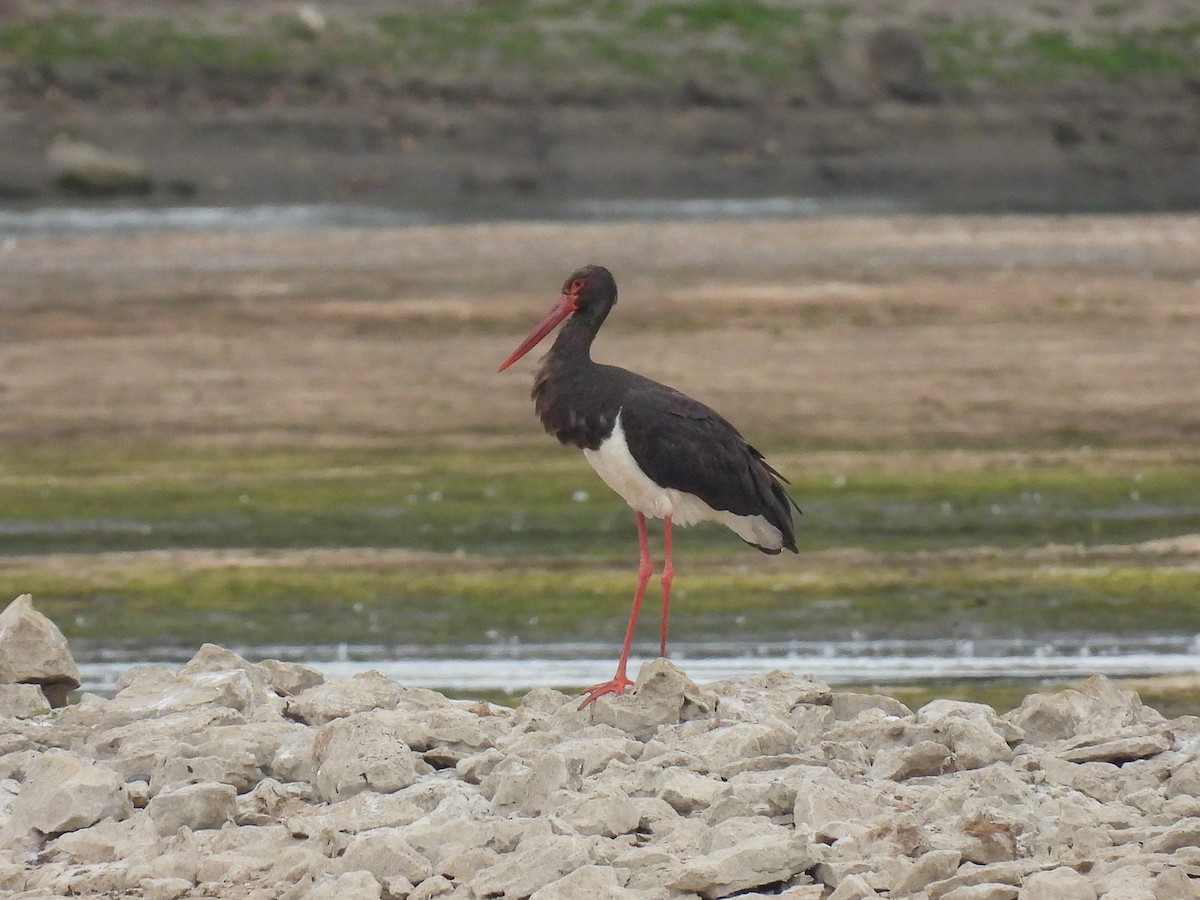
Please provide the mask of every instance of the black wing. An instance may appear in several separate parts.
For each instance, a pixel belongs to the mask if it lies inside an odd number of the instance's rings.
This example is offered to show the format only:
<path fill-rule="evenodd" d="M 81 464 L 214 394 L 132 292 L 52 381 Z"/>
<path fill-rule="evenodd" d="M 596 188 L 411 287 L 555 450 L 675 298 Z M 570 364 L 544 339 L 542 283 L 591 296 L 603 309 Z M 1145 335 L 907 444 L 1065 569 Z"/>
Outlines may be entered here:
<path fill-rule="evenodd" d="M 783 487 L 784 480 L 730 423 L 712 409 L 672 388 L 648 380 L 627 391 L 622 399 L 622 420 L 629 450 L 644 472 L 659 485 L 691 493 L 713 508 L 747 516 L 760 515 L 781 531 L 786 549 L 796 552 L 792 508 L 799 509 Z"/>

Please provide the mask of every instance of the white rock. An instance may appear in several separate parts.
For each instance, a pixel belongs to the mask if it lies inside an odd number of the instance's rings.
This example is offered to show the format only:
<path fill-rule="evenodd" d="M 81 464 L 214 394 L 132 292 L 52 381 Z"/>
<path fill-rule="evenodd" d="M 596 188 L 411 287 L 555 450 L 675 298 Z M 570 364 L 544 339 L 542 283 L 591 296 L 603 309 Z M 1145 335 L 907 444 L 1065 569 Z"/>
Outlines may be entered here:
<path fill-rule="evenodd" d="M 88 142 L 60 134 L 54 138 L 46 152 L 46 162 L 54 172 L 55 181 L 73 192 L 87 195 L 146 194 L 153 188 L 153 182 L 146 162 L 136 156 L 104 148 Z"/>
<path fill-rule="evenodd" d="M 247 715 L 252 714 L 258 695 L 249 674 L 241 670 L 196 672 L 188 675 L 165 672 L 159 667 L 140 667 L 135 678 L 129 679 L 103 711 L 113 726 L 200 708 L 223 708 Z"/>
<path fill-rule="evenodd" d="M 287 697 L 298 695 L 309 689 L 325 683 L 325 677 L 319 670 L 300 663 L 271 659 L 267 659 L 256 665 L 267 675 L 271 686 L 277 694 Z"/>
<path fill-rule="evenodd" d="M 1055 751 L 1058 756 L 1070 762 L 1106 762 L 1119 764 L 1155 756 L 1171 748 L 1173 740 L 1169 732 L 1158 730 L 1146 731 L 1138 726 L 1132 729 L 1122 729 L 1123 734 L 1092 734 L 1069 741 L 1065 746 Z"/>
<path fill-rule="evenodd" d="M 420 854 L 405 840 L 400 829 L 377 829 L 356 836 L 349 842 L 341 859 L 341 868 L 346 872 L 362 869 L 370 872 L 381 884 L 398 875 L 415 885 L 434 874 L 430 861 Z"/>
<path fill-rule="evenodd" d="M 912 715 L 912 711 L 900 701 L 885 695 L 844 692 L 831 692 L 828 702 L 837 721 L 850 721 L 857 718 L 865 711 L 880 711 L 883 715 L 896 719 L 903 719 Z"/>
<path fill-rule="evenodd" d="M 185 879 L 175 878 L 149 878 L 141 880 L 138 884 L 143 900 L 178 900 L 192 891 L 193 883 Z"/>
<path fill-rule="evenodd" d="M 615 871 L 612 867 L 589 865 L 584 866 L 537 890 L 531 895 L 530 900 L 598 900 L 634 900 L 640 894 L 624 889 L 620 884 Z"/>
<path fill-rule="evenodd" d="M 497 863 L 477 873 L 467 884 L 478 896 L 513 898 L 529 897 L 537 889 L 553 882 L 565 875 L 592 863 L 590 839 L 563 835 L 548 835 L 524 840 L 515 850 L 501 858 Z"/>
<path fill-rule="evenodd" d="M 64 636 L 54 623 L 33 608 L 31 594 L 21 594 L 0 613 L 0 684 L 29 683 L 41 685 L 51 706 L 62 707 L 66 701 L 66 694 L 80 685 L 79 673 Z"/>
<path fill-rule="evenodd" d="M 481 794 L 489 796 L 496 808 L 514 807 L 525 815 L 534 816 L 547 812 L 557 803 L 557 796 L 561 791 L 578 789 L 581 779 L 578 772 L 573 770 L 559 754 L 546 753 L 531 766 L 519 760 L 512 760 L 497 767 L 480 785 Z"/>
<path fill-rule="evenodd" d="M 1020 900 L 1096 900 L 1098 894 L 1086 878 L 1070 867 L 1061 866 L 1047 871 L 1032 873 L 1021 887 L 1018 896 Z"/>
<path fill-rule="evenodd" d="M 870 900 L 878 897 L 878 893 L 866 878 L 857 874 L 852 874 L 843 879 L 829 896 L 828 900 Z"/>
<path fill-rule="evenodd" d="M 388 793 L 415 783 L 422 774 L 431 770 L 401 740 L 385 719 L 373 712 L 362 712 L 334 720 L 320 729 L 314 739 L 313 754 L 316 771 L 315 785 L 321 798 L 330 802 L 345 799 L 364 790 Z"/>
<path fill-rule="evenodd" d="M 455 884 L 441 875 L 435 875 L 423 882 L 413 890 L 407 900 L 433 900 L 440 897 L 448 897 L 455 892 Z"/>
<path fill-rule="evenodd" d="M 594 723 L 610 725 L 643 741 L 653 736 L 660 726 L 710 717 L 717 706 L 719 697 L 710 690 L 698 686 L 689 679 L 678 666 L 666 659 L 658 658 L 641 666 L 632 694 L 615 697 L 602 697 L 588 707 Z"/>
<path fill-rule="evenodd" d="M 1172 867 L 1161 872 L 1155 876 L 1152 884 L 1155 900 L 1200 900 L 1200 882 L 1190 877 L 1182 867 Z M 1075 900 L 1075 898 L 1067 898 L 1067 900 Z"/>
<path fill-rule="evenodd" d="M 1122 689 L 1103 676 L 1093 676 L 1078 690 L 1067 690 L 1050 694 L 1030 694 L 1017 709 L 1002 718 L 1022 729 L 1029 742 L 1042 745 L 1058 740 L 1064 740 L 1096 733 L 1105 734 L 1122 727 L 1138 725 L 1160 725 L 1164 720 L 1157 712 L 1144 706 L 1136 693 Z"/>
<path fill-rule="evenodd" d="M 94 708 L 69 707 L 61 713 L 63 722 L 73 717 L 82 721 L 88 732 L 83 751 L 117 770 L 128 780 L 140 779 L 148 782 L 155 768 L 162 760 L 178 754 L 181 746 L 191 749 L 194 741 L 225 725 L 245 723 L 245 719 L 240 713 L 225 707 L 200 706 L 153 716 L 130 715 L 128 711 L 116 702 L 105 702 Z"/>
<path fill-rule="evenodd" d="M 302 895 L 302 900 L 380 900 L 382 893 L 382 886 L 369 872 L 360 870 L 345 873 L 319 881 Z"/>
<path fill-rule="evenodd" d="M 1016 900 L 1018 893 L 1017 889 L 1010 885 L 989 883 L 977 885 L 959 887 L 942 895 L 941 900 Z"/>
<path fill-rule="evenodd" d="M 946 744 L 954 754 L 954 764 L 957 769 L 975 769 L 1012 758 L 1012 746 L 1024 740 L 1024 733 L 1017 727 L 998 716 L 992 708 L 982 704 L 939 699 L 927 704 L 915 713 L 916 725 L 931 729 L 933 739 Z"/>
<path fill-rule="evenodd" d="M 176 790 L 184 786 L 205 783 L 226 783 L 236 791 L 247 791 L 262 779 L 264 773 L 250 753 L 244 751 L 236 754 L 224 755 L 169 756 L 158 759 L 150 778 L 149 789 L 152 797 L 165 790 Z"/>
<path fill-rule="evenodd" d="M 90 826 L 65 833 L 47 842 L 38 858 L 48 861 L 66 861 L 78 865 L 97 865 L 132 856 L 131 848 L 139 848 L 154 844 L 159 836 L 145 816 L 134 816 L 120 820 L 106 818 Z"/>
<path fill-rule="evenodd" d="M 0 683 L 0 717 L 29 718 L 43 714 L 50 710 L 50 704 L 41 688 L 35 684 L 14 684 Z"/>
<path fill-rule="evenodd" d="M 601 835 L 609 838 L 635 831 L 639 826 L 642 817 L 626 793 L 619 788 L 603 787 L 592 793 L 578 796 L 566 801 L 552 813 L 551 819 L 573 833 L 581 835 Z"/>
<path fill-rule="evenodd" d="M 846 823 L 856 822 L 865 824 L 890 811 L 892 806 L 876 786 L 848 781 L 840 778 L 830 770 L 822 767 L 795 767 L 792 771 L 796 780 L 796 795 L 793 812 L 796 829 L 806 828 L 818 835 L 825 835 L 835 838 L 847 834 Z"/>
<path fill-rule="evenodd" d="M 944 880 L 953 876 L 961 861 L 961 854 L 958 850 L 946 849 L 942 850 L 931 850 L 922 854 L 900 882 L 897 889 L 901 896 L 913 894 L 924 889 L 933 882 Z"/>
<path fill-rule="evenodd" d="M 682 873 L 667 886 L 675 890 L 692 891 L 705 898 L 718 898 L 763 885 L 786 880 L 815 864 L 817 860 L 806 841 L 801 837 L 785 833 L 770 833 L 751 837 L 737 844 L 685 861 Z"/>
<path fill-rule="evenodd" d="M 797 734 L 784 720 L 777 720 L 769 724 L 750 722 L 739 722 L 728 725 L 718 725 L 677 743 L 676 749 L 692 754 L 703 760 L 708 771 L 722 774 L 739 767 L 748 759 L 778 756 L 790 753 L 797 748 Z"/>
<path fill-rule="evenodd" d="M 925 889 L 931 900 L 941 900 L 953 891 L 968 887 L 999 884 L 1016 888 L 1027 874 L 1027 869 L 1024 864 L 1016 862 L 1001 862 L 988 865 L 964 864 L 950 878 L 930 883 Z"/>
<path fill-rule="evenodd" d="M 9 846 L 15 841 L 24 843 L 29 836 L 49 836 L 88 827 L 106 817 L 124 819 L 132 813 L 132 806 L 122 780 L 114 771 L 102 765 L 96 764 L 63 750 L 49 750 L 39 756 L 30 767 L 27 777 L 13 806 L 9 820 L 0 831 L 0 847 Z"/>
<path fill-rule="evenodd" d="M 316 735 L 316 729 L 298 726 L 288 731 L 280 740 L 272 757 L 265 767 L 265 772 L 284 781 L 314 782 L 316 777 L 316 765 L 313 746 Z"/>
<path fill-rule="evenodd" d="M 389 723 L 404 742 L 415 751 L 423 754 L 426 760 L 440 767 L 450 766 L 482 750 L 493 747 L 498 738 L 510 730 L 508 716 L 489 713 L 482 715 L 462 707 L 446 706 L 437 709 L 421 710 L 398 710 L 387 719 Z"/>
<path fill-rule="evenodd" d="M 398 684 L 375 670 L 357 674 L 351 678 L 332 681 L 315 686 L 287 699 L 285 709 L 288 716 L 309 725 L 319 725 L 360 712 L 378 709 L 394 709 L 400 702 L 405 690 Z"/>
<path fill-rule="evenodd" d="M 926 740 L 907 747 L 886 748 L 880 751 L 873 765 L 873 772 L 878 778 L 895 781 L 902 781 L 915 777 L 940 775 L 955 769 L 954 752 L 942 742 Z"/>
<path fill-rule="evenodd" d="M 237 792 L 233 785 L 209 782 L 189 785 L 170 791 L 160 792 L 150 800 L 146 810 L 160 835 L 172 835 L 182 827 L 186 827 L 194 831 L 204 829 L 215 829 L 234 819 L 237 811 Z"/>
<path fill-rule="evenodd" d="M 1146 851 L 1153 853 L 1172 853 L 1184 847 L 1200 847 L 1200 818 L 1189 818 L 1173 824 L 1163 833 L 1145 842 L 1144 847 Z"/>
<path fill-rule="evenodd" d="M 826 705 L 831 701 L 832 692 L 827 684 L 811 675 L 797 676 L 793 673 L 781 670 L 774 670 L 758 675 L 752 675 L 715 682 L 707 686 L 720 698 L 721 717 L 739 721 L 762 722 L 769 718 L 787 718 L 813 705 Z"/>
<path fill-rule="evenodd" d="M 671 768 L 663 772 L 657 795 L 680 814 L 688 815 L 698 809 L 709 806 L 726 787 L 718 779 L 683 769 Z"/>

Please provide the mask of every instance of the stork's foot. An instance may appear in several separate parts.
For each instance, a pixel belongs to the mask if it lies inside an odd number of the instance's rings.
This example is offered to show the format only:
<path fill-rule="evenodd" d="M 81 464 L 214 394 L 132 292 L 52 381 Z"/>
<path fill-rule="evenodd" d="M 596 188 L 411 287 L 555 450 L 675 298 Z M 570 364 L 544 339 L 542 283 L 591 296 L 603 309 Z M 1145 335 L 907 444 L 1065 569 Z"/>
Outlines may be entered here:
<path fill-rule="evenodd" d="M 609 695 L 620 696 L 625 692 L 626 688 L 634 684 L 632 680 L 626 677 L 623 672 L 620 672 L 609 681 L 595 685 L 585 690 L 585 696 L 577 709 L 582 710 L 601 696 Z"/>

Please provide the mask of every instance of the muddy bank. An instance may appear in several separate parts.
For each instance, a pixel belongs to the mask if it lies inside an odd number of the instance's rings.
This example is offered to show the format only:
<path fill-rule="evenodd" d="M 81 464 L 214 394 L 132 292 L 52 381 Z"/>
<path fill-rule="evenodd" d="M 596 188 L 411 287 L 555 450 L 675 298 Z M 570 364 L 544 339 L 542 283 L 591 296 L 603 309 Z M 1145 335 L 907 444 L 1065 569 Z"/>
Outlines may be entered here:
<path fill-rule="evenodd" d="M 88 202 L 235 204 L 353 202 L 464 214 L 539 214 L 568 198 L 802 197 L 879 200 L 931 211 L 1056 211 L 1183 210 L 1200 205 L 1200 73 L 1195 64 L 1195 12 L 1176 0 L 1131 5 L 978 3 L 954 7 L 911 0 L 883 11 L 832 4 L 750 6 L 739 14 L 651 5 L 594 15 L 559 5 L 532 3 L 510 17 L 471 3 L 435 14 L 418 4 L 400 14 L 373 3 L 273 5 L 256 14 L 229 4 L 59 4 L 0 13 L 0 39 L 9 49 L 0 59 L 0 202 L 20 206 Z M 84 143 L 90 174 L 63 161 L 62 138 Z"/>
<path fill-rule="evenodd" d="M 577 698 L 537 689 L 514 710 L 405 687 L 374 673 L 329 682 L 316 669 L 271 661 L 256 664 L 207 644 L 177 674 L 155 665 L 128 671 L 111 701 L 92 697 L 51 714 L 17 693 L 6 693 L 0 753 L 0 887 L 14 897 L 71 896 L 362 898 L 706 898 L 770 896 L 841 900 L 884 896 L 943 900 L 1200 896 L 1199 722 L 1192 717 L 1169 720 L 1099 676 L 1076 690 L 1032 696 L 1005 717 L 984 705 L 938 700 L 914 711 L 888 696 L 835 692 L 817 680 L 776 672 L 700 686 L 664 659 L 644 666 L 634 693 L 577 710 Z"/>

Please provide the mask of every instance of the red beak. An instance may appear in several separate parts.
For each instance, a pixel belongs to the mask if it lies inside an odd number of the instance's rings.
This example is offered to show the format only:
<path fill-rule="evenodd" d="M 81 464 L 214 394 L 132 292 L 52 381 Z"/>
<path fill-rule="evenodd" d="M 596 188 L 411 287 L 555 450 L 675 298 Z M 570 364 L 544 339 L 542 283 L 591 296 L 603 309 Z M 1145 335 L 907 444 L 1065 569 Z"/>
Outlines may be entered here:
<path fill-rule="evenodd" d="M 576 309 L 577 295 L 564 292 L 558 299 L 554 306 L 544 318 L 530 333 L 507 359 L 501 365 L 498 371 L 503 371 L 527 353 L 534 347 L 562 321 Z"/>

